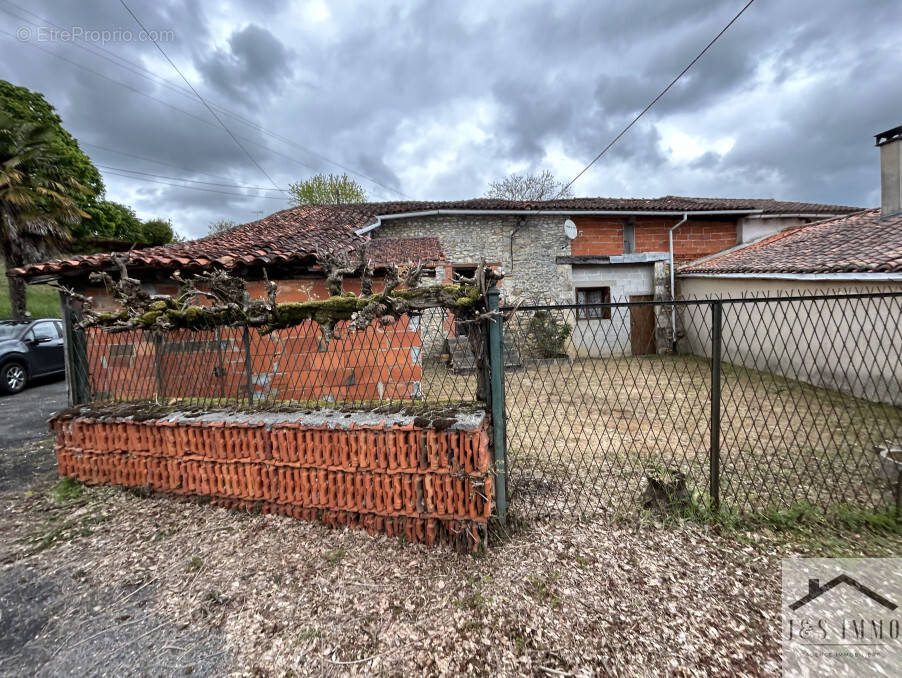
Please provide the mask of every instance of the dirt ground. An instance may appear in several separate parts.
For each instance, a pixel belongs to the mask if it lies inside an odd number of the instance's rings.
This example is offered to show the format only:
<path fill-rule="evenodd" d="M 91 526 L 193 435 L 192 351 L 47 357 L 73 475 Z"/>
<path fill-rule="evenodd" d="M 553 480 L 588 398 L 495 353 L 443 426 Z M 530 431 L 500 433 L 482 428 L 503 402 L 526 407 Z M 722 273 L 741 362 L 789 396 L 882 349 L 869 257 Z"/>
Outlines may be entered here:
<path fill-rule="evenodd" d="M 633 510 L 649 469 L 667 468 L 685 473 L 689 489 L 706 502 L 709 484 L 710 363 L 690 355 L 532 361 L 505 373 L 509 470 L 514 497 L 511 503 L 524 516 L 558 515 L 595 516 Z M 876 403 L 755 370 L 724 365 L 722 379 L 721 505 L 737 513 L 782 510 L 805 503 L 823 506 L 840 503 L 869 508 L 883 507 L 892 502 L 892 489 L 875 453 L 875 446 L 887 440 L 902 440 L 902 408 Z M 462 399 L 472 397 L 473 375 L 452 375 L 440 367 L 424 370 L 424 392 L 428 398 Z"/>
<path fill-rule="evenodd" d="M 49 440 L 20 443 L 1 451 L 4 467 L 17 470 L 0 489 L 0 676 L 343 676 L 347 675 L 728 676 L 779 675 L 779 558 L 789 555 L 899 556 L 902 550 L 898 527 L 876 532 L 860 527 L 778 530 L 772 523 L 743 528 L 654 519 L 633 511 L 628 521 L 603 516 L 573 521 L 586 496 L 633 505 L 645 465 L 655 459 L 680 461 L 683 449 L 705 449 L 704 409 L 707 403 L 702 368 L 634 359 L 627 364 L 561 363 L 510 374 L 513 472 L 530 472 L 532 494 L 515 495 L 521 506 L 570 508 L 570 518 L 519 523 L 476 557 L 278 517 L 235 512 L 166 497 L 57 483 Z M 807 439 L 817 454 L 828 453 L 827 443 L 856 438 L 823 431 L 891 432 L 896 421 L 883 410 L 841 398 L 812 407 L 804 387 L 735 377 L 744 408 L 725 436 L 772 431 L 760 451 L 797 450 Z M 657 420 L 643 401 L 631 399 L 637 387 L 663 398 Z M 466 393 L 470 377 L 453 377 L 446 396 Z M 862 438 L 852 459 L 865 461 Z M 783 403 L 784 419 L 775 419 L 775 402 Z M 746 476 L 765 489 L 767 477 Z"/>
<path fill-rule="evenodd" d="M 789 545 L 780 535 L 766 531 L 720 534 L 718 528 L 687 524 L 536 523 L 518 528 L 476 557 L 289 519 L 228 511 L 165 497 L 144 497 L 121 489 L 56 485 L 51 474 L 39 474 L 29 488 L 0 495 L 0 675 L 74 676 L 531 675 L 549 676 L 776 675 L 779 671 L 779 556 L 793 551 L 823 551 L 824 546 Z M 902 537 L 893 534 L 876 541 L 849 534 L 840 541 L 843 552 L 874 555 L 902 553 Z"/>

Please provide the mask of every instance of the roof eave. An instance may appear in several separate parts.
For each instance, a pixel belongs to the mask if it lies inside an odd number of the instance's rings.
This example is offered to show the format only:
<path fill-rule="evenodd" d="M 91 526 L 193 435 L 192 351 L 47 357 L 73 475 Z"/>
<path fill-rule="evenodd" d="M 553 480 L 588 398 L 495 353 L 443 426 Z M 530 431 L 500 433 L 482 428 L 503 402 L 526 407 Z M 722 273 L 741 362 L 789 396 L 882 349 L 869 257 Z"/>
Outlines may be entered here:
<path fill-rule="evenodd" d="M 810 272 L 806 273 L 776 272 L 709 272 L 697 272 L 677 273 L 678 278 L 756 279 L 804 280 L 813 281 L 869 281 L 873 282 L 884 281 L 895 281 L 902 282 L 902 272 Z"/>
<path fill-rule="evenodd" d="M 725 210 L 582 210 L 572 209 L 568 210 L 554 209 L 520 210 L 494 209 L 437 209 L 431 210 L 381 215 L 374 217 L 377 221 L 354 231 L 359 236 L 381 227 L 383 221 L 389 220 L 429 216 L 452 215 L 490 215 L 513 216 L 540 216 L 544 215 L 561 216 L 666 216 L 681 217 L 685 215 L 692 216 L 731 216 L 762 214 L 763 209 Z"/>

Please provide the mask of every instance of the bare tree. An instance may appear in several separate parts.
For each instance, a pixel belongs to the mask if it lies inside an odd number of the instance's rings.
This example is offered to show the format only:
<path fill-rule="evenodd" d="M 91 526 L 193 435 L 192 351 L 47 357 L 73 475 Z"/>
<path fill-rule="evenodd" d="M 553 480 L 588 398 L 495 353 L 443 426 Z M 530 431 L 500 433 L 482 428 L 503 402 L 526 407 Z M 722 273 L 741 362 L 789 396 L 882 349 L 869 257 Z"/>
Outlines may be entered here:
<path fill-rule="evenodd" d="M 235 227 L 239 225 L 237 222 L 223 218 L 210 223 L 208 227 L 208 235 L 218 234 Z"/>
<path fill-rule="evenodd" d="M 572 190 L 562 182 L 558 181 L 549 170 L 545 170 L 536 174 L 511 174 L 500 180 L 491 182 L 484 197 L 491 198 L 513 200 L 546 200 L 572 197 Z"/>

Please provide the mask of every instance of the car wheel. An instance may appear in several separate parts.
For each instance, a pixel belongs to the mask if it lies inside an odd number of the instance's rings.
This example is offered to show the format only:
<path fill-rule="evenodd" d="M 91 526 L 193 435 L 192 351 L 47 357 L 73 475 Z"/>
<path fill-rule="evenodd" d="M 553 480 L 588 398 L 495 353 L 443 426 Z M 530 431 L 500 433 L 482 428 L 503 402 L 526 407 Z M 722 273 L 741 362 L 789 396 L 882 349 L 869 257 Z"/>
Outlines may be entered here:
<path fill-rule="evenodd" d="M 9 362 L 0 369 L 0 388 L 3 392 L 12 394 L 20 392 L 25 388 L 27 381 L 27 373 L 25 368 L 21 363 L 15 362 Z"/>

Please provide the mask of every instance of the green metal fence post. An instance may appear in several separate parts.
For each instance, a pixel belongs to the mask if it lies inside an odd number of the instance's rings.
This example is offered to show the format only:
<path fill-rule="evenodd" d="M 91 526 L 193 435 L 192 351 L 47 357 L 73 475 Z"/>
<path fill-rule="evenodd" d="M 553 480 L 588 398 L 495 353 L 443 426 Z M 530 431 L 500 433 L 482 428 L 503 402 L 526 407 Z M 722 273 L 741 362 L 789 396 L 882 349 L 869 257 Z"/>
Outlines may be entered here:
<path fill-rule="evenodd" d="M 254 397 L 253 384 L 252 361 L 251 356 L 249 328 L 245 325 L 243 329 L 243 338 L 245 349 L 245 366 L 246 374 L 247 396 L 249 404 L 253 404 Z"/>
<path fill-rule="evenodd" d="M 81 320 L 81 311 L 69 297 L 60 292 L 60 298 L 64 331 L 64 354 L 69 405 L 72 406 L 88 402 L 90 398 L 89 392 L 88 367 L 86 342 L 84 332 L 78 325 Z"/>
<path fill-rule="evenodd" d="M 163 346 L 164 338 L 155 331 L 152 335 L 152 340 L 154 351 L 154 367 L 156 391 L 157 402 L 162 402 L 165 398 L 165 387 L 164 374 L 162 362 L 163 354 Z"/>
<path fill-rule="evenodd" d="M 487 310 L 496 314 L 488 320 L 488 350 L 490 377 L 489 383 L 490 403 L 492 417 L 495 478 L 495 498 L 498 520 L 503 526 L 506 522 L 507 509 L 506 429 L 504 387 L 504 368 L 502 330 L 502 318 L 498 311 L 499 307 L 500 291 L 496 286 L 487 290 Z"/>
<path fill-rule="evenodd" d="M 714 300 L 711 306 L 712 315 L 711 390 L 709 477 L 709 488 L 712 508 L 715 513 L 720 511 L 720 454 L 721 432 L 721 382 L 722 318 L 722 304 L 721 300 Z"/>

